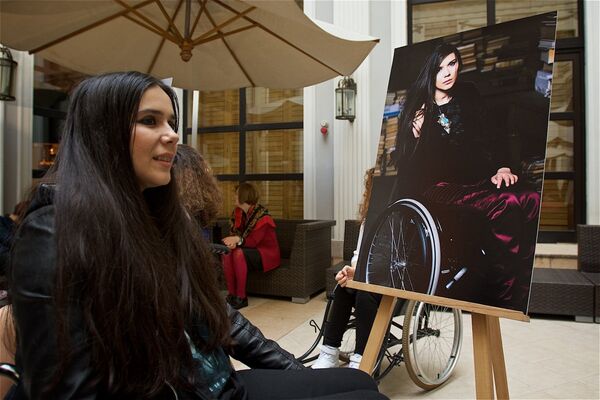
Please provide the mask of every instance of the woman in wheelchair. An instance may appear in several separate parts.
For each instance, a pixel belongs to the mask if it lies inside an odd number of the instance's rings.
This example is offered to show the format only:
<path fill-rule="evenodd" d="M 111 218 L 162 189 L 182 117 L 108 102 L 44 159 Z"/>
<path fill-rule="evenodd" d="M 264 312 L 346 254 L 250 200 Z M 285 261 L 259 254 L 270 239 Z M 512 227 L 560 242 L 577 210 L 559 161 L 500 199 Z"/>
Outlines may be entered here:
<path fill-rule="evenodd" d="M 312 366 L 314 369 L 339 367 L 339 348 L 352 313 L 352 309 L 355 308 L 356 339 L 355 348 L 348 365 L 351 368 L 359 368 L 363 353 L 366 346 L 372 325 L 381 299 L 380 295 L 364 291 L 358 291 L 345 288 L 347 281 L 353 279 L 363 235 L 363 228 L 371 195 L 372 181 L 375 168 L 370 168 L 365 175 L 365 189 L 363 193 L 363 198 L 359 211 L 361 223 L 360 231 L 356 249 L 352 258 L 350 266 L 346 266 L 336 274 L 335 278 L 338 284 L 333 293 L 334 297 L 331 308 L 323 327 L 323 341 L 318 358 Z"/>
<path fill-rule="evenodd" d="M 417 79 L 409 89 L 399 121 L 395 155 L 398 174 L 394 199 L 409 197 L 423 199 L 428 204 L 470 209 L 484 216 L 490 231 L 490 241 L 485 245 L 489 258 L 488 271 L 484 272 L 492 294 L 490 299 L 495 305 L 522 310 L 526 307 L 536 236 L 536 229 L 540 206 L 540 194 L 521 182 L 508 163 L 507 146 L 500 141 L 503 136 L 491 115 L 486 113 L 484 102 L 473 83 L 460 81 L 461 57 L 457 48 L 447 44 L 439 44 L 427 59 Z"/>
<path fill-rule="evenodd" d="M 11 254 L 9 270 L 10 291 L 17 342 L 15 358 L 18 381 L 12 392 L 12 399 L 80 399 L 84 398 L 153 399 L 231 399 L 350 398 L 385 399 L 369 375 L 352 370 L 314 371 L 303 367 L 293 356 L 268 339 L 242 315 L 226 305 L 218 289 L 213 260 L 195 222 L 188 217 L 178 195 L 176 179 L 172 179 L 172 166 L 177 144 L 177 100 L 172 89 L 151 76 L 135 72 L 102 75 L 84 80 L 73 92 L 57 159 L 44 182 L 35 190 L 29 210 L 17 232 Z M 256 370 L 234 371 L 228 356 L 236 358 Z"/>

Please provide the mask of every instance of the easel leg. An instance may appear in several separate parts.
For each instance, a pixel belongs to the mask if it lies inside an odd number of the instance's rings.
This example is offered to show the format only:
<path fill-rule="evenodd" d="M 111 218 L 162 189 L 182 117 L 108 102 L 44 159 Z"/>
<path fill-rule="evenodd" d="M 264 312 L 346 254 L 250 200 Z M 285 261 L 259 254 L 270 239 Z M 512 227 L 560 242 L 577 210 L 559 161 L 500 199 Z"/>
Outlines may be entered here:
<path fill-rule="evenodd" d="M 386 330 L 393 313 L 397 298 L 393 296 L 383 295 L 369 337 L 360 365 L 359 369 L 370 374 L 372 373 L 383 342 Z"/>
<path fill-rule="evenodd" d="M 505 361 L 503 351 L 503 347 L 501 335 L 499 317 L 486 316 L 488 328 L 492 362 L 497 399 L 509 399 L 508 383 L 507 381 Z"/>
<path fill-rule="evenodd" d="M 507 377 L 500 330 L 499 317 L 473 313 L 472 318 L 473 340 L 475 369 L 476 395 L 477 399 L 496 399 L 509 400 L 509 395 Z M 494 385 L 495 389 L 496 398 L 494 396 Z"/>
<path fill-rule="evenodd" d="M 488 338 L 488 328 L 486 315 L 473 313 L 472 318 L 473 347 L 474 353 L 475 382 L 476 386 L 476 399 L 494 399 L 494 390 L 490 346 L 490 342 Z"/>

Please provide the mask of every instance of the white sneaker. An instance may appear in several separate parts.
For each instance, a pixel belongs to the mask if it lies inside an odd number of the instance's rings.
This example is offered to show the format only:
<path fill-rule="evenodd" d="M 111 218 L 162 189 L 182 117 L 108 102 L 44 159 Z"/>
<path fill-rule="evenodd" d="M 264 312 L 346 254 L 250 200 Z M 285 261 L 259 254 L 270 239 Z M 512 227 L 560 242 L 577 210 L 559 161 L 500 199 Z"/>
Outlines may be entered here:
<path fill-rule="evenodd" d="M 322 345 L 320 349 L 319 357 L 311 367 L 312 369 L 335 368 L 339 366 L 339 349 L 331 346 L 326 345 Z"/>
<path fill-rule="evenodd" d="M 356 353 L 352 355 L 349 360 L 348 368 L 359 369 L 360 363 L 362 359 L 362 355 L 360 354 L 356 354 Z"/>

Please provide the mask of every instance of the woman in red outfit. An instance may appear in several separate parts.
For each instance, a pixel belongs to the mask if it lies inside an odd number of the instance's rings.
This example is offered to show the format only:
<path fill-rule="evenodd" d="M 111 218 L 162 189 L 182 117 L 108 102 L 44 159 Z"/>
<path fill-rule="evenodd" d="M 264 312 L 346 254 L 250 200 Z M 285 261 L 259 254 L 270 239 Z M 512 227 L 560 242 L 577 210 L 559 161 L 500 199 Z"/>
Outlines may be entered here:
<path fill-rule="evenodd" d="M 232 213 L 230 235 L 221 240 L 232 251 L 228 254 L 222 256 L 223 266 L 229 294 L 226 299 L 232 307 L 239 309 L 247 306 L 246 285 L 248 270 L 268 272 L 280 265 L 280 251 L 275 231 L 275 224 L 267 209 L 258 203 L 259 197 L 257 189 L 251 183 L 241 183 L 236 190 L 236 207 Z"/>

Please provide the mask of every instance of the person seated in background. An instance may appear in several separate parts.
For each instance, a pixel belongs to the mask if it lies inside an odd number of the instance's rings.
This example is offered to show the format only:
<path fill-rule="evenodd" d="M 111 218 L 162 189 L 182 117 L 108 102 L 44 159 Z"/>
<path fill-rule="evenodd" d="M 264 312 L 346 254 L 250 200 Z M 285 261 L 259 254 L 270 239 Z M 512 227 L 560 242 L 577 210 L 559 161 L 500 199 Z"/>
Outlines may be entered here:
<path fill-rule="evenodd" d="M 248 304 L 246 292 L 246 284 L 248 271 L 270 271 L 280 265 L 280 250 L 275 231 L 275 224 L 267 209 L 258 203 L 259 199 L 259 194 L 256 188 L 251 183 L 243 182 L 236 189 L 236 206 L 232 213 L 229 236 L 222 239 L 223 243 L 230 249 L 230 253 L 222 256 L 222 260 L 228 293 L 227 302 L 236 309 L 245 308 Z"/>
<path fill-rule="evenodd" d="M 176 156 L 173 168 L 175 178 L 177 182 L 180 197 L 184 205 L 190 216 L 194 218 L 202 230 L 203 236 L 209 242 L 211 238 L 210 232 L 211 226 L 215 221 L 220 209 L 222 202 L 222 195 L 216 180 L 211 171 L 210 167 L 201 154 L 195 149 L 187 145 L 178 144 Z"/>
<path fill-rule="evenodd" d="M 151 76 L 136 72 L 99 75 L 82 81 L 72 94 L 57 159 L 44 180 L 33 193 L 31 205 L 16 234 L 10 256 L 9 277 L 13 318 L 17 335 L 15 358 L 20 377 L 11 399 L 178 399 L 193 400 L 274 399 L 384 399 L 370 375 L 351 370 L 307 370 L 289 353 L 261 335 L 260 331 L 224 302 L 217 286 L 214 259 L 180 200 L 172 170 L 177 144 L 177 100 L 173 89 Z M 236 358 L 253 369 L 234 371 L 229 356 Z"/>
<path fill-rule="evenodd" d="M 332 368 L 339 366 L 339 349 L 353 309 L 355 309 L 356 339 L 354 354 L 350 356 L 349 368 L 359 368 L 363 353 L 365 349 L 373 322 L 375 318 L 381 298 L 378 294 L 362 291 L 358 291 L 345 288 L 347 281 L 353 279 L 363 235 L 364 223 L 366 218 L 372 187 L 372 180 L 375 169 L 371 168 L 365 173 L 365 188 L 362 201 L 359 210 L 361 225 L 357 244 L 350 266 L 344 266 L 342 270 L 337 273 L 335 278 L 338 283 L 333 293 L 333 301 L 328 318 L 324 325 L 323 341 L 318 358 L 312 366 L 313 369 Z"/>

